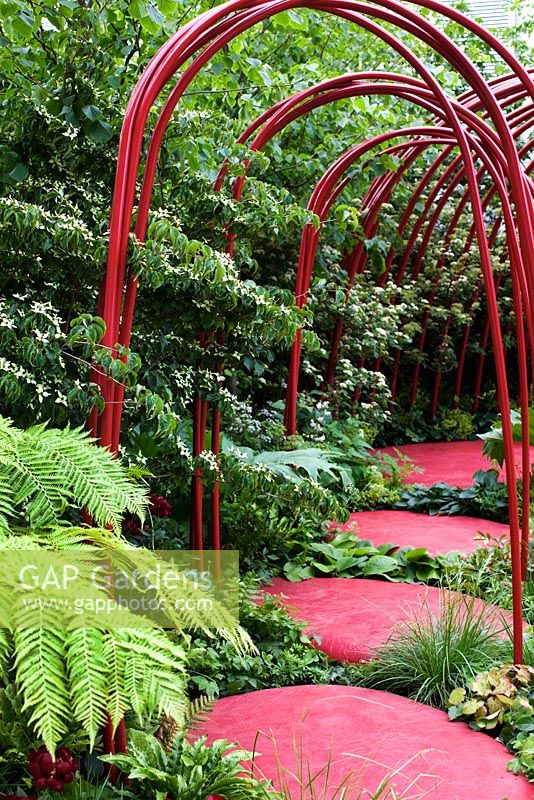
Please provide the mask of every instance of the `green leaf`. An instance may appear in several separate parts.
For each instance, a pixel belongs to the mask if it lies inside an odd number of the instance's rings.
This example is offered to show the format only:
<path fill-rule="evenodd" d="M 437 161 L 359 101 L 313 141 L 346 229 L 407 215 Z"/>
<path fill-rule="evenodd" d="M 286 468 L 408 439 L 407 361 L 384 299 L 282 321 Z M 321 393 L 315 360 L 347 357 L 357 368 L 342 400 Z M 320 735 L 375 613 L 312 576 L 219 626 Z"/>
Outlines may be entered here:
<path fill-rule="evenodd" d="M 101 119 L 98 119 L 86 127 L 86 131 L 89 137 L 94 141 L 100 143 L 104 143 L 110 140 L 113 135 L 113 130 L 110 124 Z"/>
<path fill-rule="evenodd" d="M 19 182 L 23 180 L 28 177 L 29 171 L 25 164 L 20 162 L 9 172 L 9 176 L 14 182 Z"/>
<path fill-rule="evenodd" d="M 93 105 L 86 105 L 82 107 L 83 114 L 91 121 L 95 121 L 99 119 L 102 115 L 101 110 L 97 107 Z"/>
<path fill-rule="evenodd" d="M 372 556 L 366 564 L 363 571 L 365 576 L 372 575 L 380 575 L 389 573 L 394 571 L 399 567 L 396 559 L 389 556 L 378 555 L 376 556 Z"/>
<path fill-rule="evenodd" d="M 462 688 L 456 688 L 450 693 L 448 701 L 450 705 L 456 705 L 463 702 L 466 696 L 466 691 Z"/>

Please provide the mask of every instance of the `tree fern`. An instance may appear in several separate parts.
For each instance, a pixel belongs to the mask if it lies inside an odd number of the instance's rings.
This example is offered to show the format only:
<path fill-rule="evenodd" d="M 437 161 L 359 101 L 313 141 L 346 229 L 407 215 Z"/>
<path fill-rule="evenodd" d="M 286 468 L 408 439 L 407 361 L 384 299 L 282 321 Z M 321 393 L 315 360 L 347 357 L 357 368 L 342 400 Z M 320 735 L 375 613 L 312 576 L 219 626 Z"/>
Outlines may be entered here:
<path fill-rule="evenodd" d="M 15 630 L 12 640 L 0 631 L 0 658 L 6 662 L 15 650 L 15 680 L 24 702 L 24 709 L 30 711 L 30 724 L 52 753 L 73 721 L 89 734 L 91 747 L 109 712 L 115 726 L 130 710 L 143 722 L 164 713 L 181 722 L 187 705 L 184 650 L 169 639 L 165 632 L 159 629 L 121 629 L 105 632 L 88 627 L 70 630 L 32 627 Z"/>
<path fill-rule="evenodd" d="M 92 746 L 108 712 L 115 727 L 127 712 L 133 711 L 141 721 L 163 713 L 181 721 L 186 703 L 185 651 L 162 630 L 154 627 L 136 627 L 141 621 L 133 615 L 126 626 L 104 632 L 96 619 L 94 627 L 67 628 L 60 617 L 50 617 L 50 607 L 46 606 L 46 625 L 34 604 L 14 603 L 14 592 L 19 592 L 16 567 L 0 572 L 0 614 L 7 619 L 14 619 L 12 633 L 0 632 L 0 669 L 14 662 L 13 676 L 35 732 L 52 752 L 74 722 L 87 732 Z M 152 571 L 159 563 L 155 554 L 129 545 L 117 535 L 125 509 L 142 518 L 146 508 L 146 494 L 110 454 L 92 443 L 87 434 L 80 430 L 56 430 L 40 425 L 23 432 L 0 415 L 0 550 L 20 551 L 22 560 L 27 549 L 44 549 L 55 552 L 100 547 L 116 569 Z M 243 651 L 253 647 L 247 634 L 237 626 L 230 612 L 214 600 L 205 614 L 177 615 L 173 621 L 180 630 L 192 625 L 208 632 L 217 624 L 219 633 Z M 71 527 L 64 518 L 65 511 L 69 507 L 86 508 L 100 528 Z M 163 589 L 165 608 L 177 608 L 176 600 L 185 596 L 205 598 L 193 585 L 172 591 Z M 87 577 L 82 569 L 76 589 L 76 597 L 93 597 L 96 588 L 83 582 Z M 14 524 L 25 519 L 31 527 Z M 16 552 L 9 553 L 12 565 Z"/>
<path fill-rule="evenodd" d="M 163 632 L 156 629 L 137 629 L 111 632 L 117 636 L 119 646 L 124 652 L 124 689 L 130 706 L 140 719 L 155 712 L 159 714 L 164 713 L 179 720 L 183 719 L 186 702 L 185 686 L 186 682 L 185 665 L 185 653 L 183 649 L 171 641 Z"/>
<path fill-rule="evenodd" d="M 73 717 L 80 722 L 89 735 L 92 747 L 98 733 L 106 721 L 108 691 L 107 678 L 108 666 L 105 659 L 103 632 L 97 629 L 83 627 L 72 630 L 69 634 L 66 643 L 66 657 L 73 707 Z"/>
<path fill-rule="evenodd" d="M 104 633 L 103 644 L 103 653 L 107 668 L 107 696 L 106 707 L 112 721 L 115 728 L 124 716 L 126 708 L 128 704 L 124 692 L 125 650 L 121 648 L 114 632 L 108 631 Z"/>
<path fill-rule="evenodd" d="M 7 664 L 11 648 L 11 643 L 6 630 L 0 630 L 0 670 L 5 669 Z"/>
<path fill-rule="evenodd" d="M 14 638 L 16 653 L 15 667 L 16 671 L 16 680 L 24 701 L 24 709 L 31 712 L 30 723 L 52 753 L 67 729 L 67 722 L 72 719 L 71 708 L 71 701 L 68 689 L 68 680 L 64 654 L 65 630 L 35 627 L 15 629 Z"/>
<path fill-rule="evenodd" d="M 111 454 L 102 448 L 94 446 L 87 432 L 77 429 L 57 430 L 40 424 L 25 431 L 17 428 L 7 419 L 0 417 L 0 526 L 7 527 L 9 517 L 17 517 L 23 512 L 29 523 L 35 528 L 45 528 L 59 523 L 68 505 L 87 509 L 97 524 L 103 526 L 111 525 L 116 532 L 120 532 L 121 518 L 127 510 L 143 519 L 147 502 L 145 489 L 133 482 L 127 472 Z"/>

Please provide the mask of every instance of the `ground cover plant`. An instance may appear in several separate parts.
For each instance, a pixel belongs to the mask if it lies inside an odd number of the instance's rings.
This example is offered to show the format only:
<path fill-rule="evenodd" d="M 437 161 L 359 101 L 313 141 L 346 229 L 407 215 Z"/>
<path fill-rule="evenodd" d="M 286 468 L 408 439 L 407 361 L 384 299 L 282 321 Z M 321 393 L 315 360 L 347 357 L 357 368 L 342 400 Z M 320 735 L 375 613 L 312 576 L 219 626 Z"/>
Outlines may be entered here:
<path fill-rule="evenodd" d="M 534 667 L 506 664 L 483 672 L 464 685 L 460 685 L 451 692 L 448 702 L 450 720 L 466 720 L 471 728 L 489 733 L 500 738 L 514 755 L 508 768 L 517 773 L 522 772 L 532 780 L 534 776 L 534 697 L 532 689 L 532 677 L 534 673 Z"/>
<path fill-rule="evenodd" d="M 409 486 L 403 490 L 399 499 L 394 503 L 394 507 L 434 515 L 460 515 L 473 516 L 503 522 L 508 522 L 508 496 L 506 484 L 499 480 L 499 472 L 494 469 L 476 471 L 473 476 L 473 484 L 466 488 L 455 487 L 443 481 L 429 486 L 425 486 L 417 483 Z"/>
<path fill-rule="evenodd" d="M 276 597 L 261 592 L 258 580 L 247 577 L 243 583 L 240 610 L 240 622 L 253 642 L 255 650 L 241 653 L 230 643 L 199 635 L 195 635 L 188 657 L 189 691 L 192 696 L 203 695 L 213 698 L 273 687 L 306 684 L 334 683 L 347 684 L 358 683 L 359 669 L 357 665 L 341 664 L 330 661 L 323 653 L 311 646 L 311 638 L 304 632 L 305 624 L 294 620 Z"/>

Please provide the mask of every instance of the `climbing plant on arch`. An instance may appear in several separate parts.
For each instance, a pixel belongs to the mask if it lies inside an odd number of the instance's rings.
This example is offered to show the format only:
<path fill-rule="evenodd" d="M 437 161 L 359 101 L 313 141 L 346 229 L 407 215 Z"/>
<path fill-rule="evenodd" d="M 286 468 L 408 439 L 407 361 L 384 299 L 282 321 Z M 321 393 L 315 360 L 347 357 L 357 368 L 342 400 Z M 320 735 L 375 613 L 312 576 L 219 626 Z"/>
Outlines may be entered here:
<path fill-rule="evenodd" d="M 534 351 L 534 201 L 529 171 L 521 159 L 529 150 L 515 141 L 532 123 L 534 84 L 531 75 L 497 39 L 463 14 L 434 0 L 421 0 L 412 4 L 444 15 L 484 41 L 508 66 L 512 76 L 486 82 L 460 48 L 422 14 L 396 0 L 378 0 L 373 4 L 351 0 L 230 0 L 187 23 L 157 52 L 141 76 L 128 105 L 121 135 L 111 216 L 108 266 L 99 301 L 99 312 L 107 324 L 103 345 L 116 355 L 118 346 L 129 347 L 138 283 L 127 262 L 129 236 L 133 233 L 141 243 L 145 238 L 159 151 L 174 110 L 194 77 L 225 44 L 271 16 L 293 8 L 304 8 L 338 16 L 378 37 L 404 59 L 418 78 L 373 72 L 340 76 L 282 101 L 247 126 L 239 141 L 257 149 L 296 117 L 338 99 L 359 94 L 396 95 L 427 110 L 432 121 L 426 126 L 387 132 L 354 146 L 331 165 L 322 165 L 325 171 L 310 198 L 309 208 L 322 221 L 350 177 L 347 172 L 356 159 L 366 156 L 369 160 L 378 146 L 402 155 L 402 167 L 370 182 L 364 231 L 371 235 L 378 222 L 380 210 L 418 154 L 431 144 L 445 148 L 413 194 L 400 224 L 404 230 L 419 198 L 435 175 L 438 180 L 426 204 L 422 220 L 411 232 L 415 237 L 428 217 L 427 235 L 417 258 L 422 261 L 428 241 L 445 201 L 454 200 L 453 188 L 460 184 L 465 187 L 460 206 L 471 208 L 472 225 L 467 246 L 476 241 L 495 361 L 499 408 L 502 416 L 507 483 L 514 488 L 516 480 L 510 412 L 510 398 L 497 299 L 498 280 L 494 276 L 490 252 L 498 227 L 504 227 L 511 274 L 517 331 L 520 401 L 524 432 L 528 430 L 528 393 L 527 350 Z M 509 492 L 513 584 L 514 658 L 522 661 L 522 614 L 521 581 L 526 561 L 528 538 L 528 513 L 520 530 L 516 492 Z M 390 31 L 396 28 L 408 32 L 448 61 L 472 88 L 457 100 L 449 97 L 415 53 Z M 94 371 L 93 379 L 100 387 L 105 405 L 100 417 L 94 411 L 90 425 L 103 446 L 118 450 L 124 388 Z M 303 230 L 296 285 L 297 304 L 305 304 L 321 229 L 309 222 Z M 198 468 L 192 484 L 192 547 L 202 548 L 203 496 L 202 473 Z M 286 413 L 287 431 L 294 432 L 300 355 L 299 336 L 292 351 Z M 194 406 L 194 456 L 204 450 L 208 411 L 207 402 L 197 396 Z M 490 176 L 492 196 L 498 197 L 502 219 L 488 231 L 485 213 L 489 199 L 480 185 L 482 175 Z M 361 242 L 346 259 L 348 291 L 355 275 L 365 270 L 366 254 Z M 524 511 L 528 510 L 529 464 L 528 437 L 524 437 L 522 467 Z M 220 547 L 218 520 L 219 494 L 217 482 L 212 493 L 212 545 Z M 152 132 L 147 130 L 149 115 L 156 101 L 166 89 L 169 94 Z M 220 412 L 213 408 L 211 448 L 218 454 L 220 433 Z M 106 746 L 124 748 L 124 725 L 116 732 L 107 730 Z M 327 381 L 333 380 L 340 326 L 335 330 Z M 506 107 L 521 98 L 528 98 L 527 110 L 507 113 Z M 201 346 L 209 336 L 223 337 L 224 330 L 198 332 Z M 145 140 L 149 142 L 138 193 L 138 177 Z M 432 214 L 432 198 L 444 192 L 445 199 Z M 245 175 L 234 184 L 234 198 L 239 199 Z M 386 260 L 386 270 L 392 269 L 395 254 L 392 248 Z M 226 172 L 223 164 L 215 188 L 221 187 Z M 406 257 L 397 268 L 397 280 L 407 265 Z M 232 253 L 233 237 L 228 231 L 228 253 Z M 455 216 L 450 227 L 451 236 L 457 220 Z"/>

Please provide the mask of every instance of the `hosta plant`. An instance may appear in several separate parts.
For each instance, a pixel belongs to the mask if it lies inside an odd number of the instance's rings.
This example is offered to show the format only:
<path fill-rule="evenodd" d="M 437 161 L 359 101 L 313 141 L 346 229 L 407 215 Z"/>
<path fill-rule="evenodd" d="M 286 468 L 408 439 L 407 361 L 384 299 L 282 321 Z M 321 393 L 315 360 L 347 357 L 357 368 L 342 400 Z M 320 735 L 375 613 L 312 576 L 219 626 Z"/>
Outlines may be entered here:
<path fill-rule="evenodd" d="M 369 541 L 360 539 L 350 531 L 343 532 L 332 530 L 324 536 L 322 540 L 303 543 L 298 554 L 284 565 L 284 571 L 286 578 L 294 582 L 318 576 L 355 577 L 363 577 L 384 578 L 391 581 L 428 582 L 437 579 L 440 573 L 440 560 L 430 556 L 425 548 L 398 547 L 394 544 L 374 545 Z"/>

